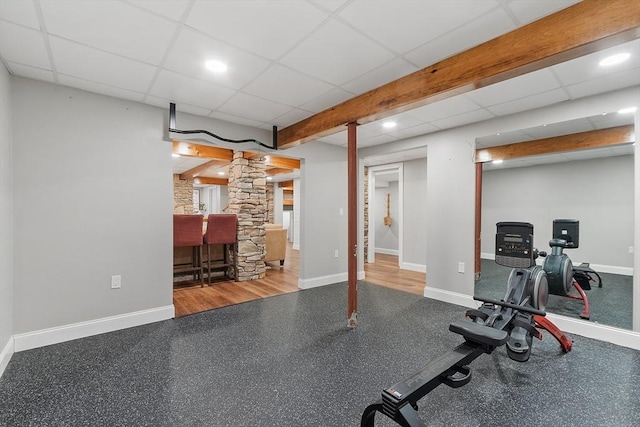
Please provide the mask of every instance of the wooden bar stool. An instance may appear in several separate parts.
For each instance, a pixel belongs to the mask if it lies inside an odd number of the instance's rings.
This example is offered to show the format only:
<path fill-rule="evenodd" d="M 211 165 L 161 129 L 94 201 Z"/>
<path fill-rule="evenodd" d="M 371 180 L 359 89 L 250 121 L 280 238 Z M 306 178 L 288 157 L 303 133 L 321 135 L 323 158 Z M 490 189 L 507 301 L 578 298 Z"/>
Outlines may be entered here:
<path fill-rule="evenodd" d="M 238 282 L 237 253 L 237 218 L 235 214 L 209 214 L 207 220 L 207 227 L 203 239 L 203 243 L 207 246 L 206 265 L 206 270 L 208 274 L 208 283 L 211 284 L 211 271 L 222 269 L 227 272 L 230 266 L 233 268 L 234 278 Z M 223 259 L 211 260 L 211 245 L 217 245 L 223 246 Z M 232 253 L 232 259 L 229 261 L 229 248 Z"/>
<path fill-rule="evenodd" d="M 174 262 L 173 269 L 174 274 L 185 273 L 192 273 L 195 281 L 199 275 L 201 286 L 204 286 L 203 276 L 202 255 L 202 247 L 203 243 L 202 234 L 202 229 L 203 215 L 198 215 L 173 214 L 173 221 Z M 191 259 L 189 263 L 182 262 L 176 263 L 175 254 L 175 248 L 192 247 Z"/>

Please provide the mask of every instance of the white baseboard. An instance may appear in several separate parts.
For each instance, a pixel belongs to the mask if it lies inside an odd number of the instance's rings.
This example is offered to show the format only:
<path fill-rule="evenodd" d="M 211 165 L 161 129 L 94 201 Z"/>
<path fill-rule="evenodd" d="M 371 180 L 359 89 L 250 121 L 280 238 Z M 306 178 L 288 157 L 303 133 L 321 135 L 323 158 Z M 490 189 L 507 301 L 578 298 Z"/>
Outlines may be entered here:
<path fill-rule="evenodd" d="M 14 339 L 12 335 L 0 353 L 0 377 L 1 377 L 9 362 L 14 352 Z"/>
<path fill-rule="evenodd" d="M 375 253 L 398 256 L 399 255 L 399 251 L 397 249 L 393 249 L 381 248 L 376 247 L 374 250 Z"/>
<path fill-rule="evenodd" d="M 599 273 L 606 273 L 622 275 L 629 276 L 633 276 L 633 267 L 625 267 L 608 265 L 596 264 L 590 263 L 590 267 L 594 270 Z M 481 259 L 495 260 L 495 254 L 485 253 L 481 253 Z M 542 265 L 544 258 L 539 258 L 535 261 L 538 265 Z M 574 266 L 579 266 L 582 262 L 575 261 L 571 260 Z"/>
<path fill-rule="evenodd" d="M 417 264 L 411 263 L 403 262 L 400 264 L 400 268 L 402 269 L 419 272 L 424 273 L 426 273 L 426 265 L 421 264 Z"/>
<path fill-rule="evenodd" d="M 474 300 L 472 296 L 446 290 L 425 286 L 424 291 L 424 297 L 435 299 L 437 300 L 454 304 L 469 308 L 478 308 L 478 302 Z"/>
<path fill-rule="evenodd" d="M 175 317 L 175 310 L 173 304 L 171 305 L 114 316 L 67 325 L 14 335 L 14 351 L 21 351 L 58 343 L 128 328 L 164 320 L 170 319 Z"/>
<path fill-rule="evenodd" d="M 307 289 L 333 284 L 348 281 L 348 272 L 331 275 L 317 277 L 309 279 L 298 279 L 298 287 L 302 289 Z M 364 280 L 365 276 L 365 271 L 360 271 L 357 275 L 357 280 Z"/>
<path fill-rule="evenodd" d="M 550 313 L 545 316 L 550 320 L 565 333 L 581 335 L 581 336 L 607 342 L 637 350 L 640 350 L 640 333 L 613 327 L 579 319 L 575 319 Z"/>

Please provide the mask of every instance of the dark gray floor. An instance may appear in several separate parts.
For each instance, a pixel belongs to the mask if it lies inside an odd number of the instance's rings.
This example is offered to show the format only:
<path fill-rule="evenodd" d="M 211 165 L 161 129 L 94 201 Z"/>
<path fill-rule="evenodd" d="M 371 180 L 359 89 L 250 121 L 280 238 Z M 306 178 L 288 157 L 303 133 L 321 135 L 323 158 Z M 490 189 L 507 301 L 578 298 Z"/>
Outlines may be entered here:
<path fill-rule="evenodd" d="M 363 409 L 379 397 L 381 389 L 402 379 L 463 341 L 459 336 L 447 331 L 449 322 L 463 318 L 464 308 L 389 289 L 361 283 L 359 287 L 359 328 L 346 329 L 346 285 L 338 284 L 256 301 L 199 314 L 14 354 L 0 382 L 0 426 L 358 426 Z M 473 379 L 467 386 L 454 390 L 443 385 L 420 401 L 420 415 L 429 426 L 637 426 L 640 418 L 640 352 L 576 336 L 573 351 L 563 355 L 556 341 L 545 331 L 543 341 L 535 341 L 531 358 L 526 364 L 509 360 L 503 347 L 472 362 Z M 391 422 L 378 416 L 378 425 L 391 426 Z"/>
<path fill-rule="evenodd" d="M 585 291 L 590 307 L 590 321 L 624 329 L 632 329 L 633 287 L 633 277 L 614 274 L 598 273 L 602 279 L 603 285 L 600 289 L 596 284 L 592 284 L 592 289 Z M 506 286 L 511 269 L 497 264 L 492 260 L 483 259 L 481 264 L 482 272 L 480 281 L 476 282 L 476 295 L 488 298 L 501 299 L 505 296 Z M 579 319 L 584 309 L 583 301 L 556 295 L 550 295 L 547 307 L 548 312 Z M 574 288 L 571 293 L 578 296 Z"/>

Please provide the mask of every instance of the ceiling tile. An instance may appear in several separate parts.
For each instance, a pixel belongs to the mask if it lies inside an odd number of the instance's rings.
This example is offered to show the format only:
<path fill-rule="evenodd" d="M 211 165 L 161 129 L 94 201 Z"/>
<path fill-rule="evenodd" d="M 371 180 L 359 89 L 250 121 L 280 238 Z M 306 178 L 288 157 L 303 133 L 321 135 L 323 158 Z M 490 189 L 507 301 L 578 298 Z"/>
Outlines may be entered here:
<path fill-rule="evenodd" d="M 452 31 L 425 44 L 406 54 L 405 57 L 413 63 L 422 68 L 426 67 L 458 53 L 476 46 L 508 32 L 516 28 L 511 19 L 502 8 L 497 8 Z"/>
<path fill-rule="evenodd" d="M 392 133 L 399 139 L 403 139 L 416 136 L 421 135 L 427 134 L 435 132 L 440 129 L 430 124 L 425 123 L 419 125 L 407 128 L 402 128 Z"/>
<path fill-rule="evenodd" d="M 509 144 L 527 141 L 534 139 L 525 133 L 521 131 L 515 131 L 509 132 L 496 134 L 487 136 L 479 137 L 475 140 L 477 149 Z"/>
<path fill-rule="evenodd" d="M 117 98 L 141 102 L 144 97 L 144 94 L 110 86 L 105 85 L 98 83 L 60 74 L 59 73 L 58 78 L 59 84 L 72 87 L 90 92 L 96 93 Z"/>
<path fill-rule="evenodd" d="M 207 116 L 214 118 L 225 121 L 242 125 L 254 127 L 259 127 L 263 123 L 260 121 L 252 120 L 220 112 L 221 111 L 213 111 Z"/>
<path fill-rule="evenodd" d="M 398 139 L 394 136 L 389 134 L 385 134 L 383 135 L 379 135 L 366 138 L 358 138 L 357 143 L 358 148 L 362 148 L 367 147 L 388 143 L 392 141 L 396 141 Z"/>
<path fill-rule="evenodd" d="M 359 94 L 369 91 L 392 81 L 398 79 L 418 70 L 419 68 L 400 58 L 396 58 L 376 69 L 361 76 L 356 79 L 342 85 L 342 88 L 354 93 Z"/>
<path fill-rule="evenodd" d="M 209 1 L 199 0 L 195 4 L 186 20 L 186 24 L 216 38 L 259 55 L 272 59 L 276 59 L 294 46 L 326 18 L 327 14 L 309 3 L 300 1 L 281 1 L 259 2 L 259 7 L 252 1 Z"/>
<path fill-rule="evenodd" d="M 635 68 L 640 68 L 640 38 L 631 42 L 625 43 L 618 46 L 600 51 L 586 56 L 562 63 L 552 67 L 554 71 L 559 77 L 561 81 L 564 85 L 570 85 L 601 77 L 613 73 Z M 632 56 L 626 62 L 610 67 L 604 67 L 597 65 L 601 60 L 617 53 L 630 53 Z"/>
<path fill-rule="evenodd" d="M 39 80 L 51 82 L 55 82 L 55 79 L 52 71 L 11 62 L 7 62 L 10 68 L 14 74 L 23 77 L 30 78 L 35 80 Z"/>
<path fill-rule="evenodd" d="M 40 29 L 40 27 L 33 1 L 17 0 L 2 0 L 0 3 L 0 18 L 3 20 L 8 21 L 38 30 Z M 4 25 L 2 22 L 0 26 Z"/>
<path fill-rule="evenodd" d="M 314 112 L 319 112 L 350 99 L 354 97 L 353 93 L 345 91 L 339 88 L 334 87 L 313 100 L 302 105 L 302 109 Z"/>
<path fill-rule="evenodd" d="M 558 88 L 560 85 L 549 69 L 544 69 L 533 72 L 479 89 L 472 91 L 465 95 L 478 104 L 485 107 L 503 103 Z"/>
<path fill-rule="evenodd" d="M 198 107 L 183 103 L 177 103 L 176 106 L 176 111 L 199 116 L 206 116 L 211 110 L 209 109 Z M 171 100 L 163 98 L 147 95 L 144 102 L 149 105 L 155 106 L 169 111 Z M 177 120 L 179 123 L 179 118 Z"/>
<path fill-rule="evenodd" d="M 295 69 L 336 85 L 341 85 L 376 68 L 381 64 L 393 59 L 392 53 L 381 47 L 347 26 L 337 21 L 329 21 L 283 57 L 281 62 Z"/>
<path fill-rule="evenodd" d="M 434 103 L 432 103 L 416 109 L 408 111 L 406 114 L 413 116 L 425 122 L 430 122 L 454 115 L 480 109 L 480 107 L 471 101 L 465 96 L 456 96 Z"/>
<path fill-rule="evenodd" d="M 640 68 L 637 68 L 617 73 L 610 74 L 602 77 L 573 85 L 568 86 L 567 89 L 573 98 L 579 98 L 634 86 L 640 85 Z"/>
<path fill-rule="evenodd" d="M 551 105 L 560 102 L 568 100 L 570 98 L 563 89 L 559 88 L 551 91 L 541 93 L 496 105 L 487 108 L 488 110 L 497 115 L 506 115 Z"/>
<path fill-rule="evenodd" d="M 374 7 L 369 0 L 354 0 L 349 5 L 339 12 L 339 16 L 351 25 L 385 46 L 398 53 L 404 53 L 413 49 L 426 41 L 431 40 L 458 27 L 461 23 L 468 22 L 498 5 L 497 1 L 457 0 L 456 1 L 444 0 L 417 1 L 413 0 L 398 0 L 391 2 L 377 2 Z"/>
<path fill-rule="evenodd" d="M 42 35 L 40 32 L 18 25 L 4 21 L 0 21 L 0 54 L 5 60 L 43 69 L 52 69 Z"/>
<path fill-rule="evenodd" d="M 308 117 L 312 115 L 310 112 L 299 109 L 292 109 L 284 114 L 274 119 L 272 125 L 278 126 L 279 128 L 283 128 L 293 124 Z"/>
<path fill-rule="evenodd" d="M 86 80 L 143 93 L 147 91 L 155 72 L 156 68 L 150 65 L 128 59 L 81 45 L 56 37 L 50 37 L 51 48 L 53 53 L 56 69 L 60 73 Z"/>
<path fill-rule="evenodd" d="M 342 6 L 347 3 L 347 0 L 312 0 L 312 3 L 316 4 L 332 12 L 334 12 Z"/>
<path fill-rule="evenodd" d="M 397 136 L 397 132 L 405 129 L 412 128 L 419 125 L 424 125 L 423 121 L 413 116 L 406 114 L 400 114 L 391 116 L 381 120 L 374 121 L 358 127 L 358 133 L 368 132 L 372 134 L 385 134 Z M 388 129 L 382 125 L 387 122 L 396 122 L 396 127 Z"/>
<path fill-rule="evenodd" d="M 481 109 L 438 120 L 430 123 L 433 125 L 441 129 L 446 129 L 464 125 L 490 119 L 495 117 L 491 113 L 483 109 Z"/>
<path fill-rule="evenodd" d="M 580 2 L 580 0 L 555 0 L 551 1 L 531 0 L 512 0 L 507 3 L 507 6 L 518 20 L 521 25 L 529 23 Z"/>
<path fill-rule="evenodd" d="M 551 123 L 522 130 L 522 133 L 528 135 L 533 139 L 543 139 L 563 135 L 593 130 L 594 128 L 587 118 L 582 118 L 573 120 L 554 123 Z"/>
<path fill-rule="evenodd" d="M 180 33 L 172 47 L 164 65 L 165 68 L 196 78 L 205 80 L 231 88 L 240 89 L 260 74 L 270 64 L 267 60 L 211 38 L 198 31 L 186 27 Z M 217 60 L 226 63 L 229 69 L 224 73 L 213 73 L 206 69 L 205 64 L 207 60 Z"/>
<path fill-rule="evenodd" d="M 189 0 L 173 0 L 169 1 L 165 0 L 128 0 L 128 2 L 137 6 L 169 18 L 175 21 L 179 21 L 186 8 L 189 3 Z"/>
<path fill-rule="evenodd" d="M 159 64 L 176 29 L 176 24 L 150 13 L 146 12 L 122 2 L 108 1 L 94 1 L 68 0 L 63 2 L 59 1 L 53 1 L 41 2 L 45 24 L 49 33 L 113 53 L 153 64 Z"/>
<path fill-rule="evenodd" d="M 299 106 L 317 98 L 327 91 L 333 88 L 333 86 L 323 81 L 314 78 L 277 64 L 272 66 L 242 90 L 245 92 L 260 97 L 291 106 Z"/>
<path fill-rule="evenodd" d="M 229 114 L 253 120 L 265 122 L 269 122 L 292 109 L 290 107 L 240 92 L 224 103 L 222 107 L 218 108 L 218 111 Z M 249 108 L 246 106 L 252 106 Z"/>
<path fill-rule="evenodd" d="M 219 106 L 233 95 L 234 91 L 230 89 L 192 78 L 163 69 L 159 75 L 150 92 L 154 96 L 167 99 L 179 104 L 181 102 L 208 110 L 207 113 Z"/>

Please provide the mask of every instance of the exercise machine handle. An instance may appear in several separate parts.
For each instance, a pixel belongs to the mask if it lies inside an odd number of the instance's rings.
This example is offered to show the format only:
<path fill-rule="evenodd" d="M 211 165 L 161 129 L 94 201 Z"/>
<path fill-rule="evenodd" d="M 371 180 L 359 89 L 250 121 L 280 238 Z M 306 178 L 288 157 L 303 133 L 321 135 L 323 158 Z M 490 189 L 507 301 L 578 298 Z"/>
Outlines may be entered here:
<path fill-rule="evenodd" d="M 503 301 L 493 300 L 495 299 L 482 298 L 474 296 L 473 298 L 474 300 L 497 305 L 504 307 L 510 308 L 515 310 L 529 313 L 541 316 L 546 316 L 546 312 L 536 309 L 532 307 L 527 307 L 520 305 L 510 303 Z"/>

